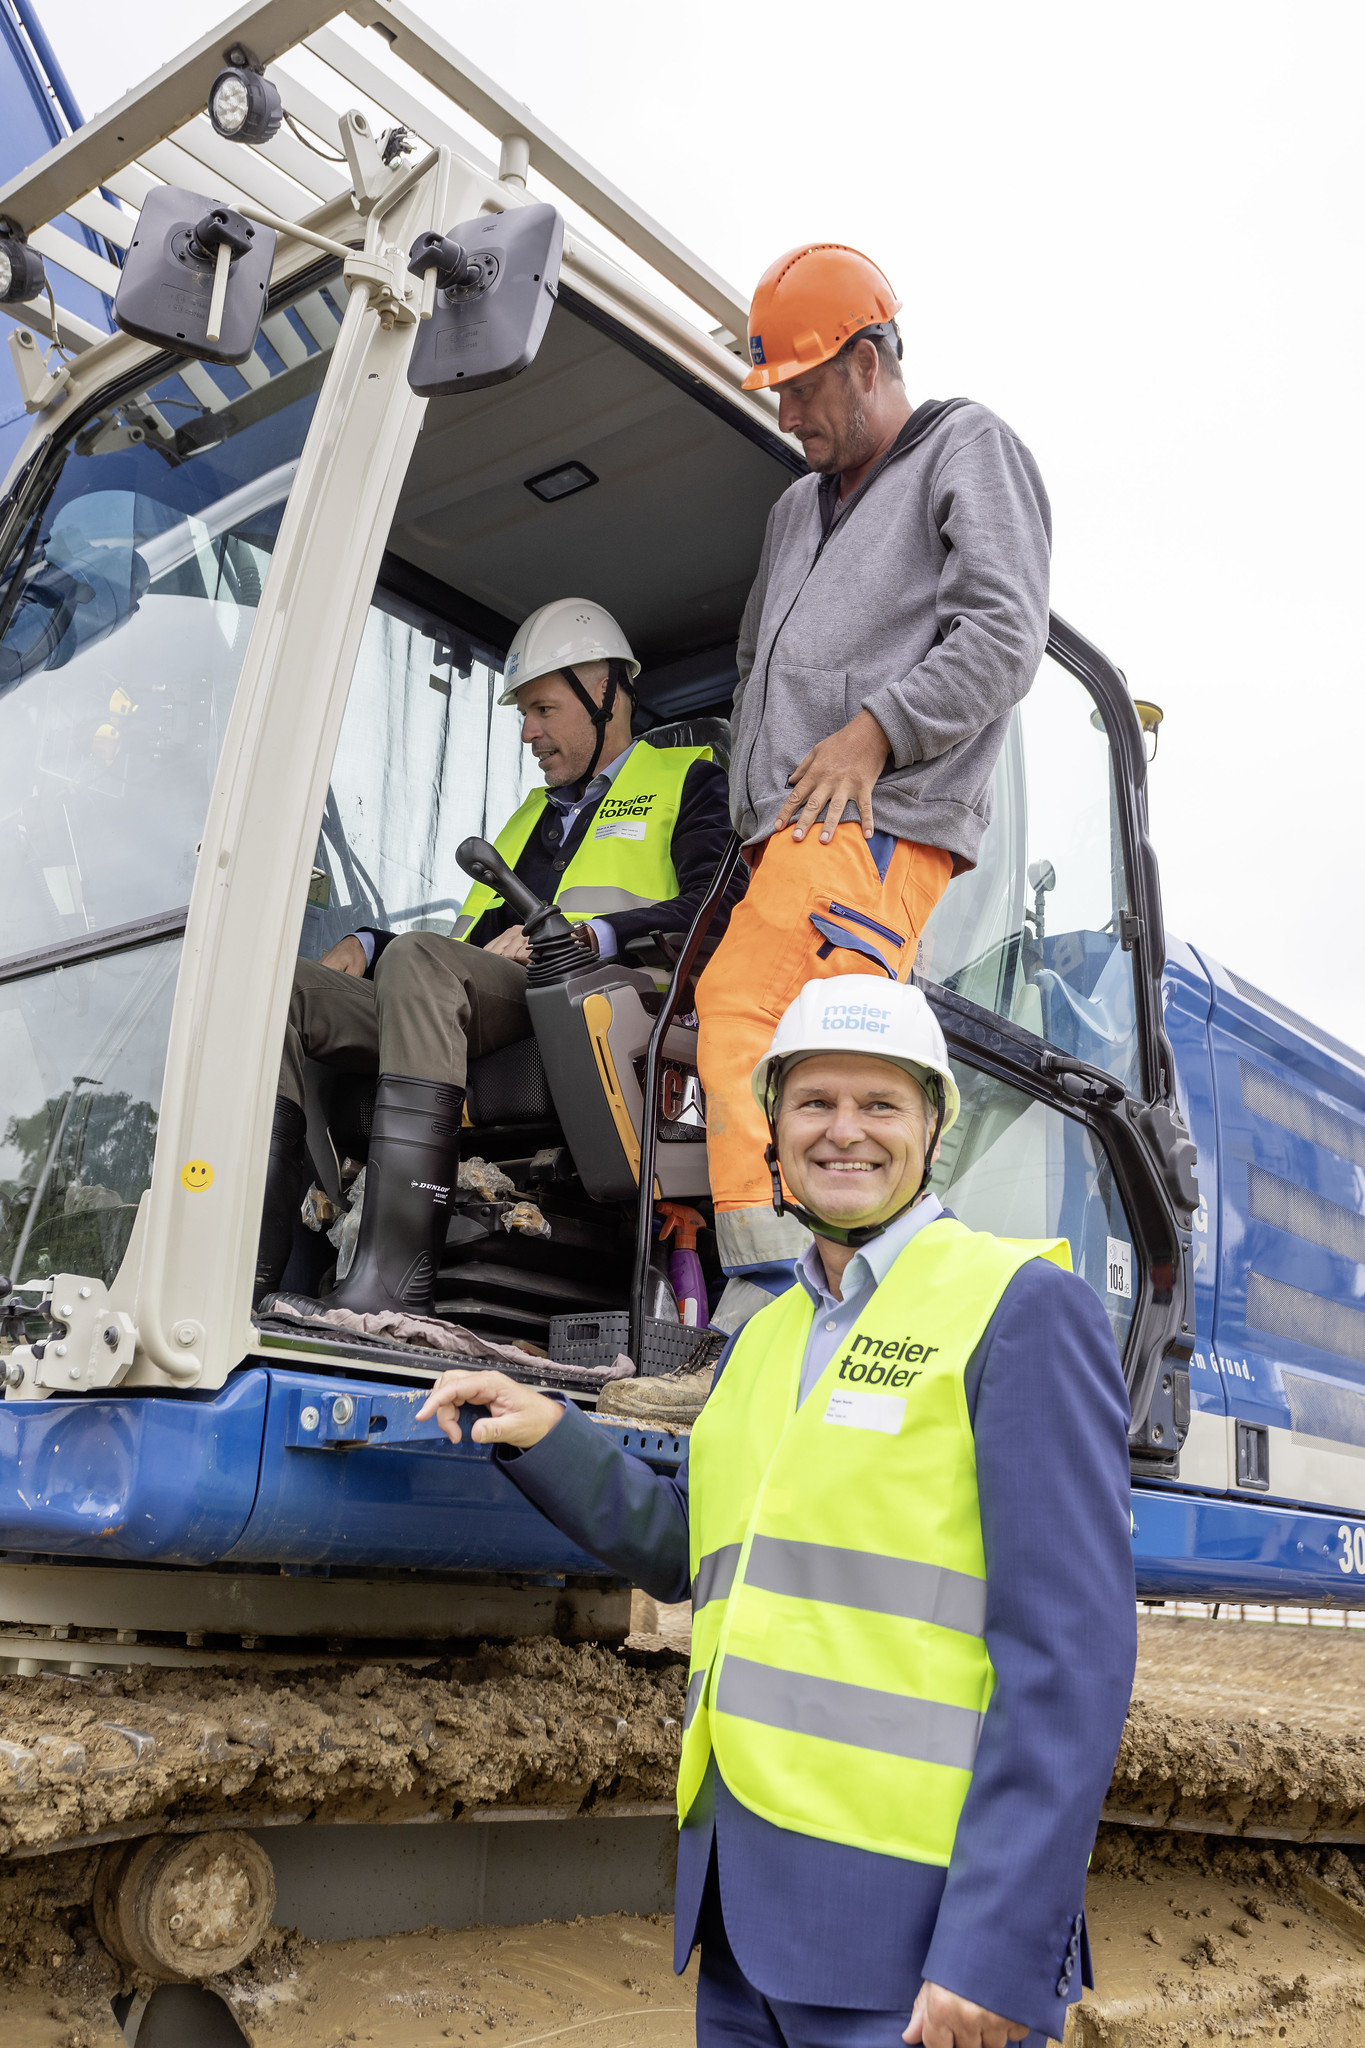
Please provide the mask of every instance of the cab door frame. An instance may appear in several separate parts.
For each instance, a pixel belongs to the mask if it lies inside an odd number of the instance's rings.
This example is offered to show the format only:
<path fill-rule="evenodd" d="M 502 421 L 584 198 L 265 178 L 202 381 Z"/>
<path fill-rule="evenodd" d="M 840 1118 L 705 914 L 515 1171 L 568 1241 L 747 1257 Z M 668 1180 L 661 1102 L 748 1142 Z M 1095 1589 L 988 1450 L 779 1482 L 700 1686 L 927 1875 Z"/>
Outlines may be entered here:
<path fill-rule="evenodd" d="M 1109 1158 L 1134 1235 L 1134 1312 L 1123 1363 L 1131 1402 L 1130 1451 L 1135 1471 L 1146 1477 L 1175 1478 L 1189 1414 L 1189 1365 L 1194 1335 L 1190 1237 L 1199 1198 L 1195 1151 L 1176 1100 L 1174 1059 L 1163 1021 L 1161 988 L 1166 949 L 1158 864 L 1148 833 L 1146 790 L 1147 764 L 1142 728 L 1121 672 L 1083 634 L 1053 614 L 1047 651 L 1092 697 L 1109 738 L 1127 894 L 1119 919 L 1120 944 L 1132 957 L 1140 1062 L 1140 1094 L 1132 1094 L 1107 1072 L 1051 1047 L 1021 1026 L 935 983 L 923 984 L 953 1054 L 1058 1109 L 1082 1117 Z"/>

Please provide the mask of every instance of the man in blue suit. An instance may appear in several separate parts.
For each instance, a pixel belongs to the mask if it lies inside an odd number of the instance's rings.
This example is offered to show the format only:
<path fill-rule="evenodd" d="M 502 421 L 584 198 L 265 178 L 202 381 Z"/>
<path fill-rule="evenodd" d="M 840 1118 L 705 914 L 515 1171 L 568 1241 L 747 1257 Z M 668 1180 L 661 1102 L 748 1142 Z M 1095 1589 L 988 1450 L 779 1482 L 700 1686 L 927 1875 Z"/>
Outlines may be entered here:
<path fill-rule="evenodd" d="M 991 2048 L 1058 2037 L 1089 1970 L 1083 1906 L 1086 1867 L 1128 1705 L 1136 1650 L 1125 1386 L 1109 1323 L 1095 1294 L 1067 1271 L 1065 1243 L 1023 1244 L 965 1230 L 926 1189 L 938 1141 L 959 1106 L 942 1036 L 920 990 L 853 975 L 807 985 L 785 1016 L 752 1085 L 771 1127 L 774 1197 L 816 1233 L 791 1288 L 730 1341 L 678 1477 L 655 1475 L 574 1407 L 492 1373 L 447 1372 L 425 1404 L 456 1442 L 460 1405 L 488 1407 L 473 1427 L 521 1491 L 586 1548 L 665 1602 L 693 1594 L 693 1656 L 680 1773 L 675 1967 L 700 1943 L 697 2040 L 743 2048 Z"/>

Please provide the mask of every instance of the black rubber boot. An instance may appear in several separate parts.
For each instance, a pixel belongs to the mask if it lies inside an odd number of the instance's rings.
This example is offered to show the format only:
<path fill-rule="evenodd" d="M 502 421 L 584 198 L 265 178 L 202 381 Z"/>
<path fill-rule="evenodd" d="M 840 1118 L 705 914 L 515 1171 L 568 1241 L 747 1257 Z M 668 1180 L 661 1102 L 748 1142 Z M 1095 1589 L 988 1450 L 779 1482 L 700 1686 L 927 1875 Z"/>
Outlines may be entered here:
<path fill-rule="evenodd" d="M 444 1243 L 459 1156 L 459 1140 L 464 1091 L 450 1085 L 401 1076 L 381 1075 L 376 1092 L 358 1242 L 351 1267 L 324 1304 L 365 1314 L 390 1310 L 427 1317 L 433 1313 L 435 1279 Z"/>
<path fill-rule="evenodd" d="M 271 1134 L 267 1177 L 253 1289 L 253 1308 L 258 1307 L 265 1295 L 277 1289 L 289 1259 L 302 1196 L 306 1153 L 306 1117 L 303 1108 L 281 1094 L 276 1098 Z"/>

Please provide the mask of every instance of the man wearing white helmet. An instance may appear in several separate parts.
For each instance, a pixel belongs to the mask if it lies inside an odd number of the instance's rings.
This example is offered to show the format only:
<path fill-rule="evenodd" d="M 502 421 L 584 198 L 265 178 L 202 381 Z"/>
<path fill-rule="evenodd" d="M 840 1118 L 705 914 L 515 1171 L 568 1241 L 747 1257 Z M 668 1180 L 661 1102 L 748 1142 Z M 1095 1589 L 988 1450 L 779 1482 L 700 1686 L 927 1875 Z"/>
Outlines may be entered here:
<path fill-rule="evenodd" d="M 769 1135 L 773 1200 L 815 1232 L 792 1286 L 730 1340 L 678 1476 L 657 1476 L 572 1407 L 492 1373 L 446 1373 L 424 1406 L 457 1442 L 460 1404 L 488 1408 L 473 1427 L 520 1490 L 578 1542 L 663 1601 L 693 1598 L 693 1636 L 680 1765 L 675 1967 L 701 1943 L 696 2032 L 703 2048 L 993 2048 L 1060 2037 L 1089 1960 L 1082 1913 L 1086 1868 L 1126 1713 L 1136 1653 L 1125 1381 L 1100 1299 L 1070 1272 L 1066 1241 L 1028 1243 L 965 1229 L 926 1188 L 936 1149 L 960 1107 L 941 1032 L 921 990 L 873 976 L 809 982 L 786 1012 L 750 1086 Z"/>
<path fill-rule="evenodd" d="M 379 1076 L 359 1238 L 351 1267 L 327 1303 L 355 1311 L 429 1314 L 455 1173 L 467 1062 L 531 1034 L 525 994 L 528 946 L 516 917 L 492 889 L 476 883 L 466 895 L 452 935 L 362 929 L 344 938 L 320 960 L 297 962 L 279 1081 L 255 1285 L 258 1302 L 280 1285 L 302 1193 L 305 1141 L 303 1058 Z M 633 683 L 641 667 L 615 618 L 591 601 L 569 597 L 541 607 L 525 620 L 508 648 L 500 703 L 521 713 L 522 733 L 545 777 L 498 834 L 496 848 L 527 886 L 578 924 L 586 953 L 610 960 L 632 939 L 656 930 L 687 931 L 730 833 L 725 775 L 706 746 L 656 746 L 632 738 Z"/>

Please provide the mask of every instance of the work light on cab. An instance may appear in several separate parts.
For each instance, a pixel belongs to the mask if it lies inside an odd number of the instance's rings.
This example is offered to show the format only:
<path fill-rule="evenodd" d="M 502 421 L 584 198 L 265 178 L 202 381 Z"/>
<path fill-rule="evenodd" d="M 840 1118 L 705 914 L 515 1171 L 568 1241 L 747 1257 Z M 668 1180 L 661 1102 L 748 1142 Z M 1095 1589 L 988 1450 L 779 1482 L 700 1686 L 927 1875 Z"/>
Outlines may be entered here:
<path fill-rule="evenodd" d="M 45 291 L 47 281 L 41 257 L 24 242 L 8 235 L 0 235 L 0 304 L 27 303 Z"/>
<path fill-rule="evenodd" d="M 254 145 L 269 141 L 278 132 L 283 120 L 282 100 L 278 89 L 257 70 L 248 64 L 228 64 L 214 79 L 208 99 L 208 111 L 213 127 L 219 135 L 231 141 Z"/>

